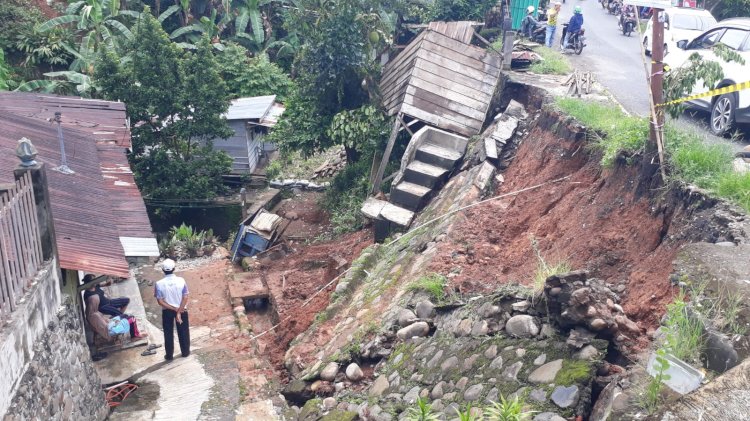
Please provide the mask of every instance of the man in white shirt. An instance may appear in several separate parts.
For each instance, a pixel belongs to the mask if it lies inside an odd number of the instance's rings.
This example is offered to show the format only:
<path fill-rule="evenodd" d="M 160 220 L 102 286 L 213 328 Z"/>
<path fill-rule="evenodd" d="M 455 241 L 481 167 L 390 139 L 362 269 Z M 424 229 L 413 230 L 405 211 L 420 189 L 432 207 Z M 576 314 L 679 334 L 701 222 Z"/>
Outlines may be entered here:
<path fill-rule="evenodd" d="M 187 313 L 188 291 L 187 284 L 183 278 L 174 275 L 176 263 L 171 259 L 166 259 L 162 264 L 162 269 L 166 277 L 156 282 L 154 294 L 159 305 L 163 308 L 162 313 L 162 321 L 164 334 L 165 360 L 173 360 L 174 344 L 174 334 L 175 320 L 179 344 L 181 353 L 184 358 L 190 355 L 190 342 L 188 312 Z"/>

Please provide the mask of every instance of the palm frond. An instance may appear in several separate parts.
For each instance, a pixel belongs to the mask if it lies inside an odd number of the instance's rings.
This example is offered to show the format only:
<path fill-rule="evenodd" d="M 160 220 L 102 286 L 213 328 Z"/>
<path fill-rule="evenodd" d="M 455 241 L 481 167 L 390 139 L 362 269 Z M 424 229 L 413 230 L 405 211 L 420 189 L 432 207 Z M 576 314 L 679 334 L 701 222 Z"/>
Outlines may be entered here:
<path fill-rule="evenodd" d="M 75 15 L 64 15 L 49 20 L 39 25 L 36 29 L 41 32 L 45 32 L 50 30 L 57 26 L 75 22 L 79 21 L 79 16 Z"/>

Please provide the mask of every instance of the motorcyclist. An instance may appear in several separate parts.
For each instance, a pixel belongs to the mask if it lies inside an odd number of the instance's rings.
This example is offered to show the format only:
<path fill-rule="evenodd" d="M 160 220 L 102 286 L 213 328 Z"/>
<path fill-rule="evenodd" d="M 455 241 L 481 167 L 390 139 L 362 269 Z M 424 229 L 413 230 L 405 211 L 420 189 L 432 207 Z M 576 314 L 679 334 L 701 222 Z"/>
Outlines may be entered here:
<path fill-rule="evenodd" d="M 623 28 L 625 24 L 626 20 L 625 20 L 627 16 L 632 12 L 633 16 L 637 16 L 636 13 L 635 6 L 631 5 L 625 5 L 621 10 L 620 19 L 619 17 L 620 28 Z"/>
<path fill-rule="evenodd" d="M 584 20 L 581 6 L 575 6 L 574 13 L 572 17 L 570 18 L 565 36 L 564 41 L 565 48 L 570 48 L 570 39 L 572 35 L 580 31 L 583 26 Z"/>
<path fill-rule="evenodd" d="M 533 38 L 533 33 L 535 28 L 537 27 L 538 23 L 537 19 L 533 15 L 535 10 L 534 6 L 527 6 L 527 13 L 521 23 L 521 31 L 523 35 L 529 38 Z"/>

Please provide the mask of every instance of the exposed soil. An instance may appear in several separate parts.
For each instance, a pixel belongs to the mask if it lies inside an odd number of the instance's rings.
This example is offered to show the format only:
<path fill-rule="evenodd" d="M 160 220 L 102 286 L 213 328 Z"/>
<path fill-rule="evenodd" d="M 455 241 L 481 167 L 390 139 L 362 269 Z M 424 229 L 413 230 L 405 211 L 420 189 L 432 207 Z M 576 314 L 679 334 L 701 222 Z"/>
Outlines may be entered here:
<path fill-rule="evenodd" d="M 294 241 L 299 241 L 312 240 L 328 230 L 329 224 L 329 215 L 317 204 L 321 197 L 321 193 L 309 192 L 302 192 L 297 196 L 287 199 L 283 199 L 274 210 L 275 213 L 291 221 L 290 225 L 285 232 L 285 237 Z"/>
<path fill-rule="evenodd" d="M 531 285 L 539 262 L 532 247 L 532 239 L 536 241 L 539 252 L 548 263 L 565 260 L 575 269 L 588 269 L 593 276 L 614 284 L 624 284 L 623 306 L 630 317 L 638 321 L 643 329 L 656 326 L 674 292 L 668 280 L 680 243 L 676 241 L 663 241 L 670 227 L 671 215 L 656 208 L 648 197 L 636 197 L 637 171 L 631 167 L 620 167 L 602 172 L 597 154 L 587 153 L 585 141 L 576 141 L 572 135 L 562 138 L 537 125 L 523 141 L 514 162 L 504 175 L 506 181 L 493 194 L 506 193 L 570 175 L 569 180 L 506 199 L 492 202 L 466 211 L 461 222 L 454 225 L 445 242 L 440 243 L 438 254 L 432 263 L 431 270 L 448 276 L 452 287 L 463 293 L 491 291 L 499 285 L 513 282 Z"/>

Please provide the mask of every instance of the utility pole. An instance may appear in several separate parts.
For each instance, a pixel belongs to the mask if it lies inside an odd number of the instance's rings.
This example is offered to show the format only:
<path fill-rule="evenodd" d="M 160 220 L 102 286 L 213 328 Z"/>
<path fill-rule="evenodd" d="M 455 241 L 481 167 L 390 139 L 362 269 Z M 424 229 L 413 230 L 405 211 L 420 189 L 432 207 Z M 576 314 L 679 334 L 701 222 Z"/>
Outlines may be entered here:
<path fill-rule="evenodd" d="M 663 62 L 664 56 L 664 15 L 662 9 L 653 9 L 652 40 L 651 90 L 654 105 L 663 104 L 663 81 L 664 66 Z M 652 121 L 650 127 L 649 148 L 652 152 L 657 149 L 660 149 L 660 133 L 663 128 L 664 122 L 664 113 L 660 106 L 656 110 L 656 121 Z"/>

